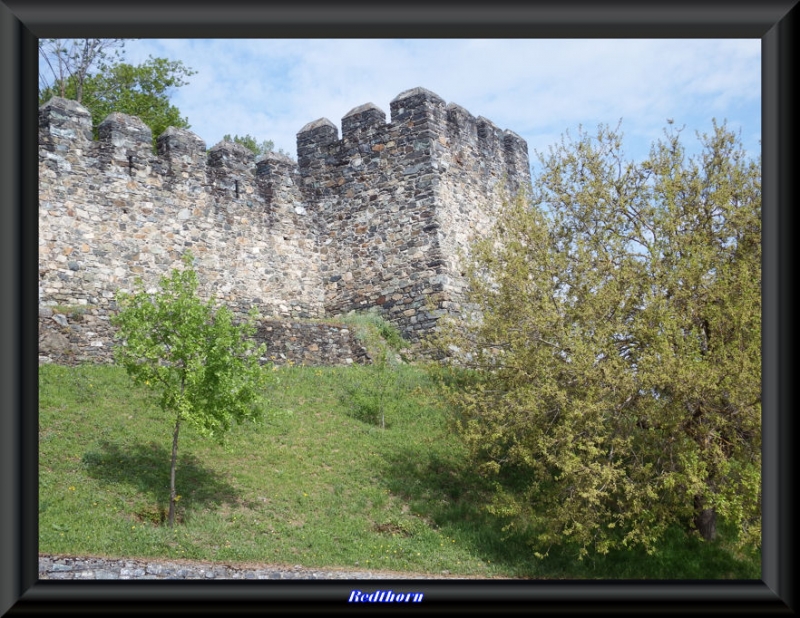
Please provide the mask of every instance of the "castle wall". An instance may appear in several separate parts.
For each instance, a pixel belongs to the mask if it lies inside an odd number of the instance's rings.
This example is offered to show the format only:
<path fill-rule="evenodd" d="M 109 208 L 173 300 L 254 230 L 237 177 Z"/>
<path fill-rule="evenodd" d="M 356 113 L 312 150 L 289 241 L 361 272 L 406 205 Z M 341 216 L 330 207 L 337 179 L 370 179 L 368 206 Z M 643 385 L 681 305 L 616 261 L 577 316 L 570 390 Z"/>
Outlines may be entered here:
<path fill-rule="evenodd" d="M 438 240 L 446 263 L 443 268 L 446 288 L 449 292 L 444 303 L 446 311 L 459 313 L 466 291 L 466 284 L 463 274 L 466 268 L 464 258 L 468 255 L 470 243 L 476 238 L 490 230 L 503 200 L 512 198 L 530 184 L 529 159 L 526 142 L 513 132 L 501 129 L 484 117 L 475 117 L 462 107 L 451 103 L 446 108 L 446 122 L 439 165 L 441 171 L 437 203 Z"/>
<path fill-rule="evenodd" d="M 252 337 L 257 344 L 266 343 L 267 351 L 261 362 L 277 365 L 291 364 L 313 366 L 363 364 L 371 362 L 371 358 L 363 345 L 346 325 L 333 323 L 271 319 L 263 319 Z M 98 308 L 73 308 L 65 313 L 41 306 L 39 313 L 39 362 L 75 365 L 83 363 L 110 364 L 114 362 L 113 352 L 115 330 L 109 323 L 106 315 Z"/>
<path fill-rule="evenodd" d="M 333 314 L 376 306 L 411 339 L 434 326 L 441 312 L 457 310 L 466 288 L 458 252 L 465 251 L 477 231 L 487 229 L 504 193 L 510 195 L 530 180 L 527 147 L 519 137 L 499 129 L 483 118 L 475 120 L 469 113 L 420 87 L 401 93 L 390 103 L 391 121 L 387 123 L 385 113 L 371 102 L 353 109 L 343 118 L 341 140 L 334 124 L 324 118 L 308 124 L 298 135 L 298 158 L 305 199 L 315 204 L 322 234 L 320 242 L 326 313 Z"/>
<path fill-rule="evenodd" d="M 86 333 L 103 332 L 118 289 L 130 290 L 139 276 L 151 290 L 188 249 L 194 254 L 203 297 L 223 301 L 235 311 L 245 312 L 255 305 L 264 316 L 283 319 L 331 316 L 376 306 L 412 340 L 433 326 L 443 312 L 458 311 L 466 290 L 460 256 L 474 236 L 488 229 L 501 200 L 531 182 L 525 141 L 421 87 L 402 92 L 390 104 L 390 118 L 372 102 L 352 109 L 342 120 L 342 137 L 334 124 L 324 118 L 305 125 L 297 135 L 298 162 L 274 153 L 257 162 L 246 148 L 225 141 L 206 151 L 205 142 L 189 131 L 171 128 L 157 138 L 157 152 L 153 154 L 151 130 L 137 118 L 113 113 L 98 127 L 99 139 L 93 141 L 90 113 L 73 101 L 55 98 L 40 108 L 39 235 L 40 306 L 87 306 L 91 324 Z M 103 355 L 108 338 L 85 336 L 88 356 Z M 284 327 L 269 332 L 289 333 Z"/>
<path fill-rule="evenodd" d="M 264 320 L 255 335 L 255 339 L 267 345 L 267 361 L 278 365 L 289 364 L 310 366 L 364 364 L 371 362 L 369 354 L 364 346 L 345 324 L 332 324 L 313 322 L 302 322 L 286 320 Z"/>
<path fill-rule="evenodd" d="M 386 124 L 384 112 L 372 104 L 360 105 L 342 119 L 342 140 L 337 139 L 336 127 L 324 119 L 308 125 L 298 134 L 298 160 L 307 199 L 316 204 L 322 232 L 320 241 L 326 313 L 333 314 L 380 305 L 388 319 L 398 323 L 407 335 L 432 324 L 419 323 L 424 314 L 426 298 L 433 293 L 431 281 L 440 257 L 434 228 L 437 174 L 433 164 L 436 135 L 441 129 L 441 110 L 444 103 L 438 96 L 423 89 L 415 89 L 401 94 L 391 103 L 392 121 Z"/>
<path fill-rule="evenodd" d="M 224 301 L 235 310 L 245 312 L 254 304 L 266 315 L 284 317 L 320 317 L 323 312 L 323 292 L 320 285 L 316 227 L 301 201 L 294 162 L 277 154 L 255 164 L 252 153 L 237 144 L 221 143 L 206 153 L 204 142 L 188 131 L 169 128 L 158 140 L 158 154 L 153 155 L 150 130 L 137 118 L 113 113 L 99 127 L 99 141 L 92 142 L 89 113 L 74 102 L 55 98 L 40 109 L 39 242 L 40 295 L 44 305 L 90 305 L 113 310 L 116 289 L 132 289 L 134 279 L 140 276 L 147 286 L 155 287 L 159 277 L 178 265 L 185 249 L 194 253 L 203 296 Z"/>

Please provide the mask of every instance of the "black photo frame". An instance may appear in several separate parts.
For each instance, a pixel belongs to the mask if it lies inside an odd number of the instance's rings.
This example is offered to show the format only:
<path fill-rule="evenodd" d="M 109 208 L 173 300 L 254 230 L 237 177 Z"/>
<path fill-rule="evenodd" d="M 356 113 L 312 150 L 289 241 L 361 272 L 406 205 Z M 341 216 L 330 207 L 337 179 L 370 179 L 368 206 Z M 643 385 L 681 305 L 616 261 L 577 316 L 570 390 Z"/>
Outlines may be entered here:
<path fill-rule="evenodd" d="M 37 277 L 37 38 L 60 36 L 236 38 L 385 37 L 440 38 L 760 38 L 762 43 L 763 322 L 763 547 L 761 581 L 419 581 L 416 587 L 425 593 L 424 610 L 451 612 L 607 613 L 611 612 L 794 613 L 793 496 L 793 410 L 791 391 L 791 251 L 796 190 L 797 100 L 793 90 L 798 13 L 795 0 L 731 2 L 685 1 L 624 3 L 560 1 L 453 6 L 433 3 L 374 4 L 293 2 L 261 3 L 238 0 L 210 5 L 160 1 L 117 2 L 34 0 L 0 0 L 0 234 L 2 361 L 2 410 L 0 432 L 0 547 L 3 576 L 0 580 L 0 614 L 135 613 L 162 611 L 198 614 L 267 613 L 277 611 L 349 612 L 355 609 L 346 602 L 352 589 L 390 588 L 391 581 L 369 586 L 346 581 L 214 582 L 210 583 L 149 581 L 111 582 L 39 581 L 37 577 Z"/>

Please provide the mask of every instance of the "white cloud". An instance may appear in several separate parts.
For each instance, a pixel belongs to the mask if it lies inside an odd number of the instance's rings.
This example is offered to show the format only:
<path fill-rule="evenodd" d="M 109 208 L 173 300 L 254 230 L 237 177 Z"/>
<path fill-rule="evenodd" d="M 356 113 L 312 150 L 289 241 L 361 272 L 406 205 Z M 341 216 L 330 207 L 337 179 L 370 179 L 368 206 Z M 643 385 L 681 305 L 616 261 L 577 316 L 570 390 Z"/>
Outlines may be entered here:
<path fill-rule="evenodd" d="M 760 132 L 760 41 L 754 40 L 414 40 L 334 39 L 325 40 L 132 40 L 127 46 L 128 61 L 141 62 L 150 54 L 181 61 L 198 71 L 189 85 L 176 90 L 173 102 L 190 121 L 193 130 L 211 146 L 228 133 L 270 139 L 294 156 L 296 134 L 306 123 L 324 116 L 340 127 L 341 118 L 352 108 L 371 101 L 390 115 L 389 102 L 402 91 L 422 85 L 444 98 L 527 138 L 530 150 L 543 150 L 567 129 L 593 128 L 599 123 L 614 125 L 622 118 L 622 128 L 638 157 L 646 154 L 650 140 L 659 137 L 668 117 L 679 125 L 686 124 L 690 136 L 697 130 L 710 130 L 712 117 L 740 123 L 748 148 L 756 148 Z"/>

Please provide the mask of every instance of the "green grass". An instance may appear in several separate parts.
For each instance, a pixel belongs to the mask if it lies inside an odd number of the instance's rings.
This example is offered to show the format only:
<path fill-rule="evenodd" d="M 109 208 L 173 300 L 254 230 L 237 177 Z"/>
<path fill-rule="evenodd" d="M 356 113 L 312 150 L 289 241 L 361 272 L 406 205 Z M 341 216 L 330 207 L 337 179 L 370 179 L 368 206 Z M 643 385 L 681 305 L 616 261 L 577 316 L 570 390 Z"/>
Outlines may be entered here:
<path fill-rule="evenodd" d="M 370 385 L 377 374 L 375 367 L 265 367 L 275 379 L 268 397 L 270 410 L 261 423 L 233 427 L 224 445 L 205 440 L 188 429 L 181 434 L 177 474 L 179 524 L 171 529 L 162 523 L 168 500 L 172 419 L 165 418 L 148 391 L 133 386 L 122 369 L 108 366 L 43 366 L 39 368 L 39 441 L 40 447 L 39 552 L 129 557 L 183 558 L 233 562 L 260 562 L 317 567 L 402 570 L 422 573 L 537 578 L 760 578 L 760 556 L 735 556 L 726 548 L 724 526 L 719 543 L 701 543 L 673 530 L 655 556 L 625 551 L 576 561 L 574 548 L 552 549 L 547 560 L 536 559 L 523 536 L 506 536 L 499 523 L 479 508 L 490 488 L 468 468 L 463 447 L 446 429 L 445 414 L 425 373 L 412 365 L 392 366 L 392 380 L 380 383 L 394 403 L 387 411 L 386 428 L 358 419 L 351 396 L 355 385 Z"/>

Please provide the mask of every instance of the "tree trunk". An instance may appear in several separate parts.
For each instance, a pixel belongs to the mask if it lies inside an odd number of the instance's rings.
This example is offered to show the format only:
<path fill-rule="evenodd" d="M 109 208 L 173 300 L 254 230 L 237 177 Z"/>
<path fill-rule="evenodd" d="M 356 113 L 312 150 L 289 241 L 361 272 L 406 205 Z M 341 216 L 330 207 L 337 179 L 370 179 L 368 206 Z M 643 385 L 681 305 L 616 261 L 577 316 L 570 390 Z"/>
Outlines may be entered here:
<path fill-rule="evenodd" d="M 170 497 L 168 517 L 168 526 L 171 527 L 174 525 L 175 506 L 176 499 L 175 478 L 178 444 L 179 429 L 180 423 L 180 417 L 176 421 L 173 438 L 170 477 Z"/>
<path fill-rule="evenodd" d="M 716 513 L 714 509 L 710 508 L 702 508 L 702 502 L 698 496 L 695 500 L 696 515 L 694 521 L 697 530 L 706 541 L 713 541 L 716 537 Z"/>

